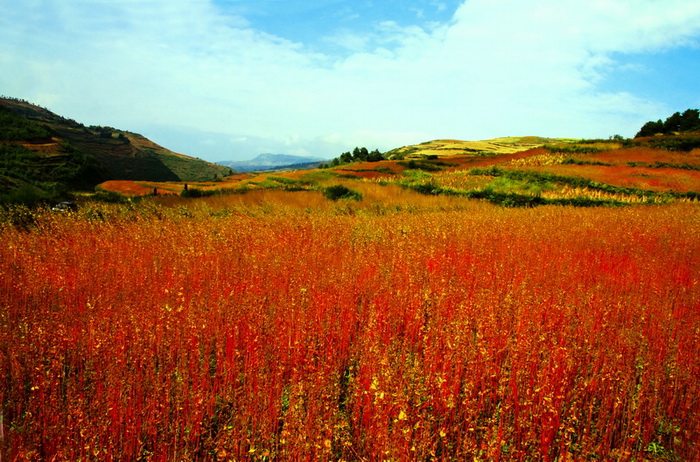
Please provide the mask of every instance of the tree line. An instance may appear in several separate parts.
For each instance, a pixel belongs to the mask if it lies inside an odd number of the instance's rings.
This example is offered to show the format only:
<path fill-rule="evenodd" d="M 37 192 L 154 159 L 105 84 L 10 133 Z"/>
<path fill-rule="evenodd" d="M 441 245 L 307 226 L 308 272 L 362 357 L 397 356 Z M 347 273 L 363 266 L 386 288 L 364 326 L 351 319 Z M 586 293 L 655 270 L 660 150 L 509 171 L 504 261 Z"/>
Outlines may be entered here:
<path fill-rule="evenodd" d="M 377 162 L 385 159 L 383 155 L 378 149 L 376 149 L 370 152 L 366 147 L 355 147 L 352 152 L 348 151 L 335 158 L 329 163 L 320 164 L 320 168 L 326 168 L 333 167 L 354 162 Z"/>
<path fill-rule="evenodd" d="M 657 121 L 650 121 L 643 125 L 635 137 L 644 137 L 653 136 L 660 133 L 667 134 L 695 131 L 700 131 L 700 110 L 696 109 L 688 109 L 682 113 L 676 112 L 664 121 L 660 119 Z"/>

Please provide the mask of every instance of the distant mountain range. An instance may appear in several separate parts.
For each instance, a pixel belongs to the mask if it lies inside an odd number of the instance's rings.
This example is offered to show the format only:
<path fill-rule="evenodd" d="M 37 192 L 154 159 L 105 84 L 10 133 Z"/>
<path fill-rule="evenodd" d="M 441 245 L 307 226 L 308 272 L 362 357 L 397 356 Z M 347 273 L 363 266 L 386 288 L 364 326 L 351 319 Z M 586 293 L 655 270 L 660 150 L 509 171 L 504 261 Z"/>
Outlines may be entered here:
<path fill-rule="evenodd" d="M 247 161 L 222 161 L 217 163 L 231 168 L 239 172 L 243 172 L 284 169 L 295 169 L 300 170 L 317 168 L 320 163 L 325 162 L 325 159 L 307 156 L 300 156 L 284 154 L 275 154 L 265 153 Z"/>
<path fill-rule="evenodd" d="M 36 200 L 51 200 L 75 190 L 93 190 L 95 186 L 107 180 L 176 181 L 208 181 L 217 180 L 234 173 L 230 168 L 171 151 L 138 134 L 109 127 L 87 126 L 20 99 L 0 97 L 0 178 L 0 201 L 32 202 Z"/>

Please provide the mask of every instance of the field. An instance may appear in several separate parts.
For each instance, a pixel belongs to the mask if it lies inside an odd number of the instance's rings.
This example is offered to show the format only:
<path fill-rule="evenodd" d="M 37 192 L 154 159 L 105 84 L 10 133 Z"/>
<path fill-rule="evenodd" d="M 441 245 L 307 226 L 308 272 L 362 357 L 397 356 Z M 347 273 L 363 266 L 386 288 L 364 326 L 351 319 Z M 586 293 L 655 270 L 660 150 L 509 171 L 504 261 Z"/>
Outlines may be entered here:
<path fill-rule="evenodd" d="M 398 184 L 346 179 L 348 185 L 362 193 L 362 200 L 328 200 L 317 190 L 262 189 L 190 200 L 173 195 L 120 204 L 84 203 L 77 212 L 59 213 L 10 207 L 0 213 L 0 461 L 344 460 L 565 461 L 622 460 L 690 461 L 700 459 L 700 210 L 694 201 L 675 200 L 659 205 L 581 208 L 552 205 L 530 208 L 509 208 L 454 194 L 425 194 Z M 474 175 L 469 187 L 499 178 Z M 433 173 L 436 184 L 459 171 Z M 319 185 L 336 178 L 315 175 Z"/>
<path fill-rule="evenodd" d="M 697 201 L 700 197 L 700 137 L 690 135 L 683 137 L 665 137 L 631 141 L 589 140 L 582 141 L 528 137 L 503 138 L 480 142 L 441 140 L 400 148 L 384 155 L 397 159 L 375 162 L 355 162 L 323 170 L 280 172 L 255 172 L 233 175 L 221 181 L 189 183 L 188 187 L 200 195 L 213 195 L 246 193 L 252 190 L 322 191 L 330 185 L 342 183 L 355 190 L 365 190 L 364 201 L 383 203 L 387 196 L 386 191 L 368 186 L 368 182 L 383 186 L 396 186 L 430 195 L 448 195 L 487 200 L 505 206 L 569 205 L 586 206 L 616 206 L 644 203 L 667 203 L 675 201 Z M 176 182 L 153 182 L 111 181 L 100 185 L 102 190 L 131 196 L 149 195 L 156 189 L 160 195 L 182 195 L 185 184 Z"/>

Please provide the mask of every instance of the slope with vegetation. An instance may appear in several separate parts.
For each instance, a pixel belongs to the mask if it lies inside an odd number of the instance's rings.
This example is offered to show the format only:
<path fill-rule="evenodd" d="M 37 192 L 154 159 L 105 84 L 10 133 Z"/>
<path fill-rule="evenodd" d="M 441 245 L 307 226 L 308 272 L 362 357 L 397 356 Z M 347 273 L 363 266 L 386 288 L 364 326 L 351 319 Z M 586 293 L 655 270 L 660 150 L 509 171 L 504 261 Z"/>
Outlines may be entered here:
<path fill-rule="evenodd" d="M 385 154 L 387 159 L 393 159 L 416 158 L 430 156 L 439 156 L 466 155 L 510 154 L 538 147 L 555 140 L 552 139 L 533 136 L 523 136 L 521 137 L 504 137 L 480 141 L 468 141 L 445 139 L 429 141 L 416 145 L 405 146 L 391 150 Z"/>
<path fill-rule="evenodd" d="M 108 127 L 86 126 L 19 99 L 2 97 L 0 103 L 0 201 L 30 202 L 62 198 L 76 190 L 90 190 L 103 181 L 112 179 L 119 180 L 189 181 L 219 180 L 232 173 L 231 169 L 172 152 L 137 134 Z"/>

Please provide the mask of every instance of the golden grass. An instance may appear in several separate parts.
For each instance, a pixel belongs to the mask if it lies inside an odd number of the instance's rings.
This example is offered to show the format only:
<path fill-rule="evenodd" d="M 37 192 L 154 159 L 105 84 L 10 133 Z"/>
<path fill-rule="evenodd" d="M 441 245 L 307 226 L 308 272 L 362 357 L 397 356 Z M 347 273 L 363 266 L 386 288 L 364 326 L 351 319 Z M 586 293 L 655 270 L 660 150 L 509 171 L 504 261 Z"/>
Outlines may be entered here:
<path fill-rule="evenodd" d="M 170 207 L 188 207 L 195 205 L 200 208 L 210 209 L 216 211 L 227 209 L 244 209 L 250 207 L 289 207 L 302 209 L 307 208 L 316 208 L 320 209 L 327 208 L 329 202 L 320 191 L 289 191 L 269 189 L 259 189 L 240 194 L 227 194 L 204 197 L 195 200 L 174 196 L 164 196 L 151 199 L 158 204 Z"/>
<path fill-rule="evenodd" d="M 407 146 L 394 150 L 399 153 L 408 153 L 409 156 L 417 156 L 430 155 L 445 156 L 462 155 L 466 153 L 510 154 L 524 151 L 535 148 L 556 140 L 545 138 L 530 136 L 522 137 L 504 137 L 487 140 L 477 141 L 466 141 L 450 139 L 435 140 L 416 145 Z"/>
<path fill-rule="evenodd" d="M 567 157 L 561 154 L 545 153 L 543 154 L 538 154 L 530 156 L 511 160 L 504 163 L 501 165 L 514 167 L 535 166 L 541 166 L 560 165 Z"/>
<path fill-rule="evenodd" d="M 583 198 L 608 201 L 615 201 L 628 204 L 648 204 L 650 199 L 645 197 L 631 194 L 611 193 L 598 190 L 594 190 L 587 188 L 578 188 L 565 185 L 554 190 L 541 192 L 541 196 L 546 199 L 566 199 Z M 666 199 L 660 197 L 656 197 L 650 200 L 655 203 L 663 203 Z"/>

